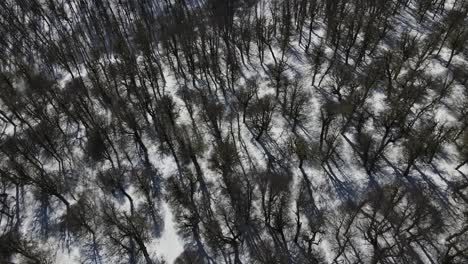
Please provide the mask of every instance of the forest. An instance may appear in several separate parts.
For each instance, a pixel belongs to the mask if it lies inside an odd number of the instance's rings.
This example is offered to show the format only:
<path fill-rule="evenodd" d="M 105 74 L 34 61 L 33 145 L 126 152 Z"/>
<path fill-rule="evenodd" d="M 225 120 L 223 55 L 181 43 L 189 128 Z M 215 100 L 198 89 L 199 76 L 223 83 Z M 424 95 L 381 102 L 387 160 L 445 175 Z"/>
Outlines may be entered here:
<path fill-rule="evenodd" d="M 0 0 L 0 264 L 322 264 L 468 264 L 468 0 Z"/>

